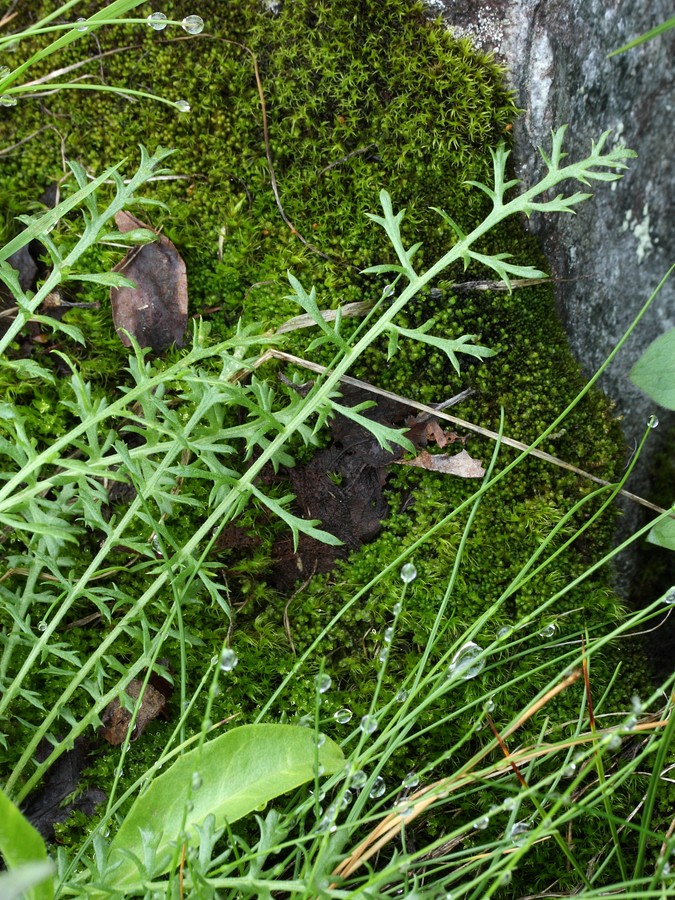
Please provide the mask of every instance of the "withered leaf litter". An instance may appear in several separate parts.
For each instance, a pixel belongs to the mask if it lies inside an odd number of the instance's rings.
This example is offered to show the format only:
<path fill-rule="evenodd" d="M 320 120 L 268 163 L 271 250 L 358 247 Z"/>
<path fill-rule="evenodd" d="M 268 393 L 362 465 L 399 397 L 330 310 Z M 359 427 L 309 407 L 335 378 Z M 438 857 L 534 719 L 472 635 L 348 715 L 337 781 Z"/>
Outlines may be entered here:
<path fill-rule="evenodd" d="M 290 590 L 296 582 L 330 570 L 336 562 L 378 535 L 382 521 L 389 515 L 389 506 L 383 491 L 392 463 L 402 462 L 403 449 L 394 445 L 393 452 L 385 451 L 369 431 L 352 420 L 338 414 L 332 420 L 330 446 L 316 452 L 310 461 L 287 471 L 297 510 L 304 518 L 320 520 L 320 527 L 341 539 L 342 546 L 327 545 L 301 533 L 296 553 L 291 536 L 278 540 L 273 547 L 274 565 L 271 583 L 280 590 Z M 442 447 L 461 438 L 443 431 L 437 421 L 427 415 L 415 416 L 412 408 L 390 398 L 380 398 L 376 405 L 360 414 L 392 428 L 408 427 L 406 435 L 419 450 L 432 441 Z M 425 451 L 412 464 L 465 477 L 478 477 L 479 461 L 473 460 L 464 450 L 456 456 L 433 456 Z M 374 396 L 359 387 L 343 384 L 341 404 L 352 407 Z M 432 462 L 441 459 L 437 467 Z"/>
<path fill-rule="evenodd" d="M 133 336 L 142 348 L 151 348 L 155 354 L 160 354 L 174 344 L 182 347 L 188 320 L 188 289 L 185 263 L 172 242 L 159 233 L 156 241 L 132 248 L 113 269 L 136 283 L 136 288 L 126 287 L 112 288 L 110 292 L 114 325 L 124 345 L 131 346 L 127 332 Z M 119 232 L 126 233 L 135 229 L 152 229 L 125 210 L 114 215 Z"/>

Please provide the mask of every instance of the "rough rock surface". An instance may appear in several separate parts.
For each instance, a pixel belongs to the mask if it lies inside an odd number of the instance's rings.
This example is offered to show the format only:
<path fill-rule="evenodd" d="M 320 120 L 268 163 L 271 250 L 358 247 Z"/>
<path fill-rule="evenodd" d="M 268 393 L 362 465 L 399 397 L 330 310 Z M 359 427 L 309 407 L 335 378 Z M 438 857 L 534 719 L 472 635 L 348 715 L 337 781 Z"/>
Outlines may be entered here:
<path fill-rule="evenodd" d="M 569 122 L 566 145 L 572 157 L 585 156 L 591 141 L 607 129 L 639 155 L 624 178 L 614 185 L 593 184 L 594 199 L 580 206 L 576 216 L 533 217 L 528 227 L 539 237 L 555 278 L 572 279 L 556 286 L 557 304 L 573 349 L 587 376 L 593 373 L 609 353 L 675 259 L 675 233 L 672 227 L 673 194 L 672 69 L 675 29 L 609 60 L 606 54 L 668 19 L 673 9 L 663 0 L 642 4 L 626 0 L 559 0 L 426 0 L 433 15 L 441 15 L 457 36 L 469 35 L 480 49 L 493 52 L 507 67 L 517 102 L 524 112 L 514 127 L 515 174 L 529 186 L 543 169 L 536 148 L 550 146 L 550 129 Z M 671 278 L 657 301 L 603 379 L 600 386 L 616 401 L 629 446 L 640 440 L 650 413 L 657 412 L 662 426 L 656 432 L 629 487 L 637 493 L 648 491 L 650 463 L 674 418 L 645 398 L 626 378 L 629 370 L 649 342 L 675 324 L 675 278 Z M 626 507 L 625 527 L 632 527 L 642 521 L 643 513 L 633 505 Z M 624 559 L 623 577 L 629 579 L 636 560 Z M 665 505 L 675 497 L 661 497 Z"/>

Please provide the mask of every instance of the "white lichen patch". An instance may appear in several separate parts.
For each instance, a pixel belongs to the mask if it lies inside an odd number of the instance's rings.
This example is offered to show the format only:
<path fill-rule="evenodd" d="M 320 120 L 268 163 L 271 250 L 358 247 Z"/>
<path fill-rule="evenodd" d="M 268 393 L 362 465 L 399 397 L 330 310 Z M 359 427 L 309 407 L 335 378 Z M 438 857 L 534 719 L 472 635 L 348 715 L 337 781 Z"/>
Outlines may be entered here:
<path fill-rule="evenodd" d="M 630 231 L 634 237 L 637 243 L 636 254 L 638 265 L 654 250 L 654 244 L 650 235 L 649 204 L 645 203 L 643 207 L 641 219 L 634 217 L 631 209 L 627 209 L 622 226 L 622 231 Z"/>

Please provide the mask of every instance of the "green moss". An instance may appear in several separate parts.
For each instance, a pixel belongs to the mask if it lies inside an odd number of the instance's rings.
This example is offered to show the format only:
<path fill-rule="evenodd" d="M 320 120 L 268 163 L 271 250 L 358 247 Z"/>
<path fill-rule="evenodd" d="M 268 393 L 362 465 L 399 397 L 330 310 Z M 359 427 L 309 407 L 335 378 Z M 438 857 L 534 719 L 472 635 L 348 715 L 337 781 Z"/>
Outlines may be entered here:
<path fill-rule="evenodd" d="M 173 164 L 181 179 L 154 183 L 151 195 L 168 206 L 140 212 L 176 244 L 188 264 L 191 314 L 207 311 L 215 340 L 227 335 L 239 318 L 272 326 L 299 312 L 287 298 L 289 267 L 306 286 L 316 285 L 321 307 L 378 297 L 383 283 L 358 273 L 362 267 L 392 259 L 383 234 L 364 214 L 378 211 L 378 191 L 387 187 L 397 208 L 406 206 L 405 240 L 423 240 L 419 265 L 432 263 L 450 242 L 430 206 L 443 207 L 467 230 L 486 214 L 485 196 L 465 185 L 467 179 L 489 180 L 489 148 L 506 137 L 516 110 L 497 65 L 425 19 L 419 6 L 400 0 L 290 0 L 278 18 L 258 11 L 254 3 L 201 2 L 208 33 L 193 41 L 172 41 L 178 35 L 128 27 L 99 32 L 102 51 L 130 48 L 93 62 L 86 71 L 111 83 L 191 102 L 187 117 L 162 104 L 132 102 L 109 94 L 56 94 L 40 105 L 26 101 L 0 113 L 2 144 L 10 144 L 38 128 L 56 122 L 67 154 L 95 173 L 124 156 L 135 157 L 137 143 L 177 147 Z M 187 643 L 174 631 L 162 650 L 193 691 L 208 659 L 218 652 L 230 628 L 241 661 L 217 702 L 218 719 L 233 715 L 246 722 L 275 690 L 298 657 L 351 596 L 475 489 L 471 483 L 415 470 L 391 473 L 387 489 L 393 512 L 379 538 L 327 575 L 315 579 L 290 601 L 265 583 L 280 525 L 249 510 L 239 524 L 257 539 L 247 551 L 214 548 L 207 559 L 233 604 L 232 626 L 218 603 L 197 585 L 181 612 Z M 549 288 L 465 293 L 453 292 L 453 281 L 489 277 L 489 272 L 456 270 L 409 307 L 399 324 L 414 326 L 433 316 L 438 334 L 476 334 L 499 354 L 487 363 L 464 366 L 461 377 L 425 345 L 405 346 L 390 366 L 384 346 L 371 348 L 353 374 L 416 400 L 438 402 L 469 386 L 476 392 L 457 415 L 496 431 L 504 407 L 506 435 L 529 442 L 558 415 L 584 384 L 566 345 Z M 537 460 L 527 461 L 485 499 L 475 521 L 437 655 L 498 598 L 558 520 L 590 488 L 578 478 Z M 335 732 L 331 712 L 348 705 L 357 716 L 368 710 L 376 661 L 401 586 L 396 576 L 382 581 L 341 620 L 271 714 L 293 720 L 312 711 L 315 700 L 314 678 L 322 656 L 335 681 L 322 713 Z M 427 641 L 466 522 L 462 517 L 450 523 L 414 558 L 420 575 L 408 594 L 383 686 L 384 699 L 392 698 Z M 603 478 L 616 476 L 623 455 L 620 433 L 607 400 L 593 392 L 542 448 Z M 74 358 L 99 392 L 125 381 L 126 354 L 116 340 L 105 293 L 85 289 L 71 299 L 98 302 L 100 309 L 71 309 L 66 319 L 84 332 L 85 349 L 60 337 L 57 348 Z M 610 545 L 613 522 L 607 516 L 545 571 L 507 599 L 495 620 L 476 638 L 489 643 L 498 629 L 521 619 L 597 559 Z M 580 630 L 616 623 L 622 612 L 604 573 L 598 573 L 553 605 L 545 622 L 532 624 L 532 642 L 543 625 L 555 620 L 559 635 L 577 639 Z M 25 143 L 7 163 L 4 184 L 27 198 L 61 177 L 61 146 L 47 137 Z M 0 390 L 24 403 L 31 433 L 45 443 L 66 429 L 69 413 L 60 403 L 68 391 L 59 377 L 53 386 L 0 383 Z M 314 247 L 307 247 L 285 224 L 275 203 L 265 154 L 259 98 L 250 56 L 233 42 L 242 42 L 257 55 L 264 92 L 275 175 L 286 216 Z M 519 264 L 543 265 L 535 242 L 514 224 L 502 227 L 484 242 L 488 250 L 510 251 Z M 164 523 L 176 547 L 195 531 L 201 514 L 183 508 Z M 144 735 L 122 783 L 128 784 L 159 747 L 167 729 L 159 727 L 157 743 Z M 98 50 L 89 37 L 33 73 L 34 78 Z M 115 657 L 132 663 L 147 645 L 147 636 L 131 630 Z M 115 580 L 119 590 L 137 598 L 149 576 L 121 571 Z M 172 599 L 168 591 L 146 612 L 154 634 Z M 108 269 L 122 254 L 108 247 L 85 262 L 95 268 Z M 78 628 L 70 638 L 83 654 L 101 635 Z M 73 571 L 83 571 L 92 555 L 93 542 L 73 550 Z M 525 682 L 508 700 L 516 710 L 534 695 L 537 686 Z M 471 436 L 470 454 L 488 461 L 492 442 Z M 115 759 L 112 750 L 97 763 L 93 780 L 109 777 Z M 523 665 L 544 662 L 553 652 L 542 640 Z M 438 756 L 437 735 L 414 747 L 416 755 Z M 287 341 L 289 351 L 303 353 L 311 337 L 303 331 Z M 163 4 L 167 16 L 179 18 L 192 10 L 177 2 Z M 560 715 L 573 716 L 579 697 L 560 700 Z M 191 494 L 206 505 L 209 487 L 197 484 Z M 612 660 L 597 675 L 599 686 L 610 680 Z M 579 527 L 590 514 L 585 506 L 567 528 Z M 186 727 L 199 729 L 201 709 L 195 710 Z M 415 501 L 402 511 L 408 492 Z"/>

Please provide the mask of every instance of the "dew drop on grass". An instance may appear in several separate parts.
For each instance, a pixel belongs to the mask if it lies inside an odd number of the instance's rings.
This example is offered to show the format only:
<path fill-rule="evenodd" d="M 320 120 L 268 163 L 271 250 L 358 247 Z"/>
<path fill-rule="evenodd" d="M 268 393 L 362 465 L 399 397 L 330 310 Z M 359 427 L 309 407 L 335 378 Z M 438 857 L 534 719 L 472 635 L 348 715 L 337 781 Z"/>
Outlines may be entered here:
<path fill-rule="evenodd" d="M 388 649 L 385 645 L 380 651 L 378 655 L 378 659 L 379 663 L 384 664 L 387 662 L 388 656 Z"/>
<path fill-rule="evenodd" d="M 667 605 L 675 605 L 675 587 L 671 587 L 666 593 L 663 598 L 663 602 Z"/>
<path fill-rule="evenodd" d="M 385 643 L 390 644 L 392 641 L 394 635 L 394 631 L 393 627 L 389 627 L 385 630 L 383 639 Z"/>
<path fill-rule="evenodd" d="M 497 633 L 497 639 L 503 640 L 511 635 L 512 629 L 506 626 L 499 629 Z"/>
<path fill-rule="evenodd" d="M 343 810 L 349 806 L 353 799 L 353 795 L 350 790 L 346 790 L 342 796 L 340 807 Z"/>
<path fill-rule="evenodd" d="M 634 694 L 631 699 L 631 703 L 632 711 L 635 715 L 640 715 L 643 711 L 643 705 L 639 696 Z"/>
<path fill-rule="evenodd" d="M 147 22 L 150 27 L 157 31 L 165 30 L 167 23 L 167 16 L 161 12 L 152 12 L 147 18 Z"/>
<path fill-rule="evenodd" d="M 420 782 L 420 777 L 416 772 L 412 771 L 406 775 L 402 782 L 402 787 L 405 788 L 412 789 L 418 786 Z"/>
<path fill-rule="evenodd" d="M 367 780 L 367 776 L 364 770 L 360 770 L 354 771 L 349 780 L 350 785 L 352 788 L 357 790 L 362 788 L 365 784 Z"/>
<path fill-rule="evenodd" d="M 202 775 L 198 772 L 192 772 L 191 785 L 193 791 L 196 791 L 200 789 L 203 783 Z"/>
<path fill-rule="evenodd" d="M 317 738 L 317 740 L 316 744 L 317 748 L 321 748 L 325 743 L 326 739 L 326 735 L 322 733 L 320 733 Z"/>
<path fill-rule="evenodd" d="M 87 20 L 83 17 L 79 17 L 76 21 L 76 30 L 79 32 L 85 32 L 89 29 L 87 25 L 81 23 L 86 23 Z"/>
<path fill-rule="evenodd" d="M 519 845 L 524 843 L 529 829 L 528 825 L 525 821 L 515 822 L 509 831 L 509 837 L 514 843 Z"/>
<path fill-rule="evenodd" d="M 556 627 L 555 623 L 550 623 L 542 629 L 538 634 L 539 637 L 546 638 L 552 637 L 556 632 Z"/>
<path fill-rule="evenodd" d="M 411 563 L 407 563 L 402 566 L 400 572 L 400 576 L 402 581 L 406 584 L 412 583 L 417 576 L 417 570 L 415 566 Z"/>
<path fill-rule="evenodd" d="M 397 693 L 394 699 L 397 702 L 402 703 L 406 701 L 409 695 L 408 692 L 405 688 L 401 688 Z"/>
<path fill-rule="evenodd" d="M 386 790 L 386 784 L 382 776 L 377 776 L 370 790 L 369 795 L 371 798 L 376 799 L 383 796 Z"/>
<path fill-rule="evenodd" d="M 200 16 L 194 15 L 189 15 L 182 20 L 181 27 L 189 34 L 193 35 L 201 33 L 204 28 L 204 21 Z"/>
<path fill-rule="evenodd" d="M 484 708 L 486 713 L 490 713 L 494 711 L 495 707 L 495 704 L 493 700 L 489 699 L 485 704 Z"/>
<path fill-rule="evenodd" d="M 622 742 L 621 735 L 615 734 L 609 738 L 608 743 L 608 748 L 615 751 L 621 748 Z"/>
<path fill-rule="evenodd" d="M 577 766 L 575 762 L 570 762 L 565 768 L 562 773 L 563 778 L 573 778 L 577 770 Z"/>
<path fill-rule="evenodd" d="M 323 673 L 319 675 L 315 679 L 318 692 L 322 694 L 326 693 L 330 688 L 332 684 L 332 678 L 327 674 Z"/>
<path fill-rule="evenodd" d="M 43 621 L 39 621 L 38 626 L 37 625 L 38 631 L 43 632 L 47 630 L 47 623 Z"/>
<path fill-rule="evenodd" d="M 227 647 L 221 654 L 220 659 L 220 667 L 223 672 L 231 672 L 237 665 L 239 661 L 237 653 L 233 650 Z"/>
<path fill-rule="evenodd" d="M 490 820 L 487 815 L 478 819 L 474 822 L 472 826 L 474 830 L 483 830 L 487 829 Z"/>
<path fill-rule="evenodd" d="M 211 665 L 216 665 L 218 662 L 218 657 L 214 656 L 210 659 Z"/>
<path fill-rule="evenodd" d="M 512 875 L 511 871 L 504 871 L 500 877 L 499 882 L 500 886 L 505 886 L 511 883 L 512 879 Z"/>
<path fill-rule="evenodd" d="M 370 735 L 374 733 L 378 728 L 378 723 L 376 717 L 371 715 L 366 715 L 362 717 L 360 724 L 360 730 L 365 734 Z"/>
<path fill-rule="evenodd" d="M 341 708 L 336 711 L 333 716 L 336 721 L 340 724 L 344 724 L 348 723 L 351 719 L 353 715 L 352 711 L 348 708 Z"/>
<path fill-rule="evenodd" d="M 647 425 L 648 424 L 649 429 L 654 429 L 658 427 L 659 423 L 659 420 L 657 416 L 653 415 L 649 418 Z"/>
<path fill-rule="evenodd" d="M 188 101 L 184 100 L 179 100 L 174 103 L 176 109 L 182 113 L 186 113 L 190 112 L 191 107 Z"/>
<path fill-rule="evenodd" d="M 469 641 L 463 645 L 455 655 L 447 671 L 447 678 L 452 680 L 459 678 L 466 680 L 474 678 L 481 672 L 485 665 L 485 659 L 481 656 L 483 649 L 473 641 Z"/>
<path fill-rule="evenodd" d="M 510 811 L 514 809 L 516 805 L 516 799 L 513 797 L 508 797 L 503 801 L 502 806 L 504 810 Z"/>
<path fill-rule="evenodd" d="M 402 605 L 400 602 L 396 602 L 392 608 L 392 613 L 394 617 L 398 617 L 400 614 L 402 610 Z"/>
<path fill-rule="evenodd" d="M 10 107 L 15 106 L 17 102 L 16 98 L 12 95 L 5 94 L 5 95 L 0 96 L 0 106 L 5 107 Z"/>

